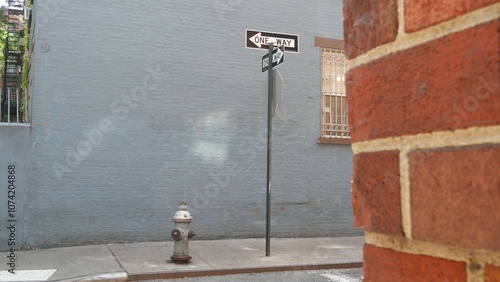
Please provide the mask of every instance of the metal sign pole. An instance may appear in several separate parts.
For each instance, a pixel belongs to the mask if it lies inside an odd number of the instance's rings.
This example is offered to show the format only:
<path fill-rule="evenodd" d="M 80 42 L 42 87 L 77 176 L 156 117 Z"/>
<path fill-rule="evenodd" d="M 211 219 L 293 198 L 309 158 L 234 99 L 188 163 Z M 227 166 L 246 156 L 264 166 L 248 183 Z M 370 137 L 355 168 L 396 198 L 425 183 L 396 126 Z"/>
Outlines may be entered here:
<path fill-rule="evenodd" d="M 272 119 L 273 89 L 274 85 L 273 78 L 273 43 L 271 43 L 268 50 L 269 54 L 268 61 L 269 59 L 268 80 L 268 124 L 267 147 L 267 185 L 266 208 L 266 256 L 269 257 L 270 255 L 270 243 L 271 221 L 271 157 L 272 135 Z"/>

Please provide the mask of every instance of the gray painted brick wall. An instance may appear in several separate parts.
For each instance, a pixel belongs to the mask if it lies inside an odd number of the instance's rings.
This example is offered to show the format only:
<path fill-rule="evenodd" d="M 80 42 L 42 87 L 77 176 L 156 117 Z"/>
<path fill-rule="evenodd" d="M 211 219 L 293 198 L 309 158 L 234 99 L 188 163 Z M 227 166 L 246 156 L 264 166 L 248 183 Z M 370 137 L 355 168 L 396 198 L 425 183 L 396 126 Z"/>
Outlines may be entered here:
<path fill-rule="evenodd" d="M 29 184 L 31 188 L 26 206 L 24 244 L 43 247 L 114 242 L 170 240 L 171 218 L 181 200 L 187 201 L 194 217 L 192 227 L 197 233 L 197 239 L 260 237 L 265 235 L 266 116 L 262 90 L 266 75 L 260 72 L 261 58 L 266 52 L 244 48 L 245 29 L 253 29 L 298 34 L 300 38 L 300 54 L 286 54 L 284 65 L 278 67 L 284 80 L 284 100 L 282 112 L 274 121 L 272 193 L 273 191 L 272 236 L 287 237 L 360 235 L 361 231 L 353 229 L 350 190 L 352 155 L 350 145 L 317 145 L 319 130 L 319 49 L 313 46 L 314 36 L 342 39 L 342 1 L 173 1 L 55 0 L 35 2 L 36 25 L 34 29 L 33 74 L 32 142 Z"/>
<path fill-rule="evenodd" d="M 29 172 L 29 153 L 31 128 L 27 125 L 23 124 L 12 124 L 0 123 L 0 200 L 0 249 L 1 251 L 19 248 L 23 240 L 22 240 L 24 224 L 23 217 L 24 206 L 26 202 L 27 186 L 27 179 Z M 9 252 L 6 256 L 11 254 Z"/>

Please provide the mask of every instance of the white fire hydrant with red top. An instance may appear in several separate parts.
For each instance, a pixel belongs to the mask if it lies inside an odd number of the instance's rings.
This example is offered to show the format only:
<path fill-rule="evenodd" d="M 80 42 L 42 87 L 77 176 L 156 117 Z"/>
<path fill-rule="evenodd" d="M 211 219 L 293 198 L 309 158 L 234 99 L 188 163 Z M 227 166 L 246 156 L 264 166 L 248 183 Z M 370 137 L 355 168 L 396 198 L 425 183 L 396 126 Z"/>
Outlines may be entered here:
<path fill-rule="evenodd" d="M 189 239 L 195 236 L 194 230 L 189 230 L 189 225 L 192 220 L 192 217 L 188 211 L 186 202 L 180 202 L 179 209 L 172 218 L 172 219 L 175 224 L 175 229 L 172 230 L 171 235 L 174 240 L 174 255 L 171 256 L 171 260 L 174 262 L 188 262 L 192 258 L 189 254 Z"/>

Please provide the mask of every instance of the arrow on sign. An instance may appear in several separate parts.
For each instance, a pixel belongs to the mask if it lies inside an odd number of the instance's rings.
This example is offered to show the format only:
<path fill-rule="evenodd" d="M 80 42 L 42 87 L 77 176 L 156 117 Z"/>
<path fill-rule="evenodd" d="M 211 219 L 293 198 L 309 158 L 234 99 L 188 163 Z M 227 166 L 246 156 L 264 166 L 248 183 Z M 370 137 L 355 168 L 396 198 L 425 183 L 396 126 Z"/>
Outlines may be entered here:
<path fill-rule="evenodd" d="M 265 36 L 260 32 L 249 38 L 250 41 L 260 48 L 264 45 L 268 45 L 272 43 L 278 46 L 283 46 L 291 48 L 295 48 L 295 40 L 291 39 L 282 38 L 269 36 Z"/>
<path fill-rule="evenodd" d="M 272 59 L 272 63 L 273 67 L 279 65 L 284 62 L 284 52 L 285 48 L 284 46 L 280 46 L 280 47 L 274 49 L 273 52 Z M 267 52 L 262 58 L 262 72 L 268 71 L 269 67 L 269 55 Z"/>
<path fill-rule="evenodd" d="M 293 52 L 297 53 L 299 48 L 299 39 L 298 35 L 271 32 L 252 30 L 246 29 L 246 48 L 257 49 L 268 49 L 269 43 L 278 46 L 284 46 L 286 52 Z"/>

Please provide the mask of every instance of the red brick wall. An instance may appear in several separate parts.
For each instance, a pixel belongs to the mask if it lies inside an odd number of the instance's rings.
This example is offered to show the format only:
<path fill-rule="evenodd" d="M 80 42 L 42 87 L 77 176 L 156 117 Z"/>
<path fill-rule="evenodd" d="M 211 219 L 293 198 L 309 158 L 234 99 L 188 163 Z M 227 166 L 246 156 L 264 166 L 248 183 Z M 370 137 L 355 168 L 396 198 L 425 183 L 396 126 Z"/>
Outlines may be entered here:
<path fill-rule="evenodd" d="M 496 267 L 491 265 L 486 265 L 485 272 L 485 282 L 496 282 L 500 281 L 500 267 Z"/>
<path fill-rule="evenodd" d="M 346 82 L 354 162 L 352 191 L 355 225 L 366 230 L 366 242 L 364 250 L 364 281 L 500 281 L 500 0 L 344 0 L 344 34 L 349 65 Z"/>

